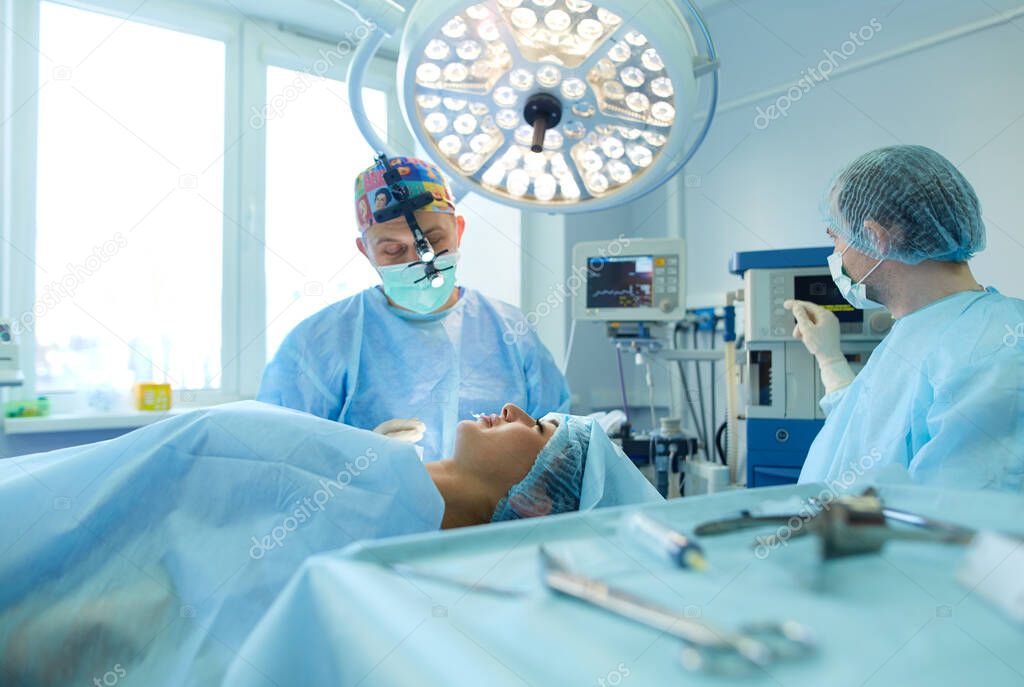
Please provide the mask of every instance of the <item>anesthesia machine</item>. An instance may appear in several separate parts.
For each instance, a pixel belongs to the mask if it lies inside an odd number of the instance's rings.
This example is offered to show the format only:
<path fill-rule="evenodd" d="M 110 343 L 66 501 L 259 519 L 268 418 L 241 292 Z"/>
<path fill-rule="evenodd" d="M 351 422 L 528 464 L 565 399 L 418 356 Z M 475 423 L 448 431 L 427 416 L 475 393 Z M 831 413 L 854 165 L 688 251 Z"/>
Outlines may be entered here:
<path fill-rule="evenodd" d="M 859 310 L 848 304 L 836 287 L 826 266 L 831 247 L 735 253 L 729 271 L 744 278 L 744 288 L 747 383 L 745 404 L 747 459 L 747 486 L 754 487 L 795 483 L 811 444 L 824 423 L 824 415 L 818 403 L 825 393 L 816 361 L 801 341 L 792 336 L 796 319 L 782 306 L 786 300 L 793 299 L 815 303 L 833 312 L 840 321 L 842 350 L 854 371 L 859 373 L 873 351 L 892 327 L 893 319 L 885 309 Z"/>

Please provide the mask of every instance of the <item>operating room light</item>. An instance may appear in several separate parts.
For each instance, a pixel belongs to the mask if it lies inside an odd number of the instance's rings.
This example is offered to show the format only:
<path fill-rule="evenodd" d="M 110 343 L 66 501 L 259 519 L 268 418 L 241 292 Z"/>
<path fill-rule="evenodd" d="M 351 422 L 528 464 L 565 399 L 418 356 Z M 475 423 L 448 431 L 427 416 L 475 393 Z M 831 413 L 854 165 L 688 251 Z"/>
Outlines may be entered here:
<path fill-rule="evenodd" d="M 691 0 L 652 0 L 641 7 L 626 0 L 494 0 L 473 3 L 466 0 L 421 0 L 407 10 L 388 0 L 335 0 L 381 27 L 359 45 L 349 67 L 348 88 L 359 128 L 374 147 L 389 150 L 363 115 L 361 91 L 367 64 L 387 35 L 402 31 L 397 82 L 403 114 L 422 148 L 451 179 L 455 192 L 473 191 L 510 205 L 553 212 L 576 212 L 615 206 L 645 194 L 678 173 L 700 145 L 712 121 L 717 100 L 717 53 L 701 16 Z"/>

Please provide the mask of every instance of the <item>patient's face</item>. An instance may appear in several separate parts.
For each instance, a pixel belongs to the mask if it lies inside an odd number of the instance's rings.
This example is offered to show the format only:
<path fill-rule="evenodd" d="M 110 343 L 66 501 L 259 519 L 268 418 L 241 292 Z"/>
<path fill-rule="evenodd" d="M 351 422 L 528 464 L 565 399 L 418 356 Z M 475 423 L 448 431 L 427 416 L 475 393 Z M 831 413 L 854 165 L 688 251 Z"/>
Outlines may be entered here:
<path fill-rule="evenodd" d="M 476 421 L 464 421 L 458 424 L 453 459 L 463 467 L 484 478 L 498 489 L 504 492 L 523 479 L 531 469 L 536 458 L 558 427 L 558 423 L 553 421 L 539 422 L 513 404 L 505 404 L 500 415 L 485 416 Z"/>

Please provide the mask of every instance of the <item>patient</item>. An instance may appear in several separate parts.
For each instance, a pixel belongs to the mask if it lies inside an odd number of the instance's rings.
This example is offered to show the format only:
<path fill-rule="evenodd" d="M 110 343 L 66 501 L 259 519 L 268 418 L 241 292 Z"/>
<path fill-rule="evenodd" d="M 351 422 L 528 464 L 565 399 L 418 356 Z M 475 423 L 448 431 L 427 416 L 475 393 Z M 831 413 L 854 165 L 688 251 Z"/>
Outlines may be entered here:
<path fill-rule="evenodd" d="M 411 445 L 302 413 L 253 402 L 242 402 L 176 416 L 106 442 L 0 461 L 0 498 L 5 514 L 0 539 L 0 684 L 88 684 L 125 671 L 135 684 L 218 684 L 236 651 L 291 576 L 309 556 L 365 540 L 661 498 L 592 421 L 566 416 L 537 421 L 510 404 L 499 415 L 460 424 L 453 458 L 424 466 Z"/>
<path fill-rule="evenodd" d="M 500 415 L 484 416 L 475 422 L 465 421 L 458 425 L 453 458 L 424 464 L 445 502 L 442 529 L 496 521 L 561 513 L 579 509 L 583 478 L 593 422 L 562 414 L 536 420 L 514 404 L 505 404 Z M 624 458 L 615 456 L 625 477 L 633 476 L 640 497 L 650 487 Z M 604 455 L 612 443 L 603 437 L 605 445 Z"/>

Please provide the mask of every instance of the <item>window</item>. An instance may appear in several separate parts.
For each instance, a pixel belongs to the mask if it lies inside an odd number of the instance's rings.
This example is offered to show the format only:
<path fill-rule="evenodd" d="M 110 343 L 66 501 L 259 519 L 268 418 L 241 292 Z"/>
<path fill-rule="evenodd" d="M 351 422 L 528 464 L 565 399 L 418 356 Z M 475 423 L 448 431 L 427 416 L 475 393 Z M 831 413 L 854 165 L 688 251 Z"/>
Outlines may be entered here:
<path fill-rule="evenodd" d="M 266 336 L 268 356 L 272 356 L 290 330 L 302 320 L 326 306 L 378 282 L 375 272 L 355 246 L 358 231 L 354 215 L 353 186 L 356 175 L 372 164 L 374 153 L 357 129 L 348 104 L 344 84 L 329 78 L 317 78 L 306 73 L 272 66 L 267 69 L 266 160 Z M 386 93 L 366 88 L 364 99 L 370 120 L 382 129 L 387 119 Z"/>
<path fill-rule="evenodd" d="M 343 81 L 347 60 L 338 45 L 219 4 L 173 0 L 93 0 L 66 4 L 53 0 L 19 0 L 9 31 L 24 37 L 39 31 L 38 49 L 0 51 L 0 79 L 7 118 L 0 126 L 14 145 L 0 147 L 0 189 L 4 211 L 0 216 L 0 292 L 7 316 L 15 322 L 26 375 L 22 388 L 0 390 L 0 400 L 49 395 L 57 413 L 124 405 L 133 382 L 169 382 L 180 393 L 174 403 L 203 405 L 254 396 L 267 360 L 294 325 L 324 307 L 378 282 L 376 272 L 357 251 L 352 189 L 355 175 L 372 164 L 374 154 L 355 126 Z M 518 236 L 518 220 L 468 202 L 464 207 L 474 232 L 465 249 L 474 256 L 460 272 L 462 282 L 494 290 L 493 255 L 503 260 Z M 397 150 L 414 151 L 413 141 L 399 123 L 394 62 L 381 57 L 370 63 L 364 95 L 370 120 Z M 328 33 L 342 37 L 360 21 L 342 12 Z M 504 242 L 491 241 L 488 225 L 500 227 Z"/>
<path fill-rule="evenodd" d="M 177 389 L 217 388 L 221 365 L 222 314 L 221 309 L 222 261 L 225 94 L 225 43 L 48 2 L 40 3 L 39 121 L 38 126 L 35 324 L 37 391 L 42 392 L 101 387 L 128 389 L 134 381 L 168 381 Z"/>

